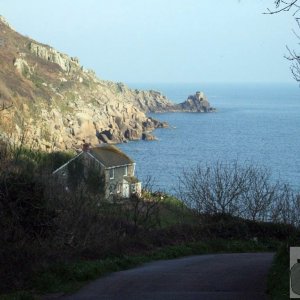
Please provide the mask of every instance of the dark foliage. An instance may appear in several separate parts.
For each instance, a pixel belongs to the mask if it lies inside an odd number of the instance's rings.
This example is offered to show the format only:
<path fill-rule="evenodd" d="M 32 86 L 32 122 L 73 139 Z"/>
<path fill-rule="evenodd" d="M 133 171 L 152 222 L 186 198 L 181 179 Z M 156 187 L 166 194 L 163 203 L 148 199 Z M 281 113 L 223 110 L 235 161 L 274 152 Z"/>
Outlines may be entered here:
<path fill-rule="evenodd" d="M 25 288 L 31 288 L 32 280 L 41 270 L 54 265 L 88 259 L 97 259 L 143 253 L 169 245 L 181 245 L 185 243 L 222 238 L 223 239 L 284 240 L 297 230 L 291 225 L 276 224 L 250 221 L 224 214 L 196 214 L 177 200 L 173 200 L 167 203 L 162 202 L 166 195 L 162 193 L 146 191 L 140 196 L 134 195 L 128 200 L 118 198 L 107 202 L 96 189 L 91 188 L 101 179 L 92 170 L 88 176 L 77 166 L 70 170 L 74 174 L 79 173 L 84 175 L 82 180 L 76 180 L 72 190 L 66 191 L 65 185 L 52 175 L 52 171 L 60 164 L 64 163 L 69 157 L 63 154 L 47 154 L 19 148 L 14 152 L 8 147 L 2 145 L 0 154 L 0 292 Z M 162 220 L 170 211 L 176 219 L 167 226 L 162 226 Z"/>

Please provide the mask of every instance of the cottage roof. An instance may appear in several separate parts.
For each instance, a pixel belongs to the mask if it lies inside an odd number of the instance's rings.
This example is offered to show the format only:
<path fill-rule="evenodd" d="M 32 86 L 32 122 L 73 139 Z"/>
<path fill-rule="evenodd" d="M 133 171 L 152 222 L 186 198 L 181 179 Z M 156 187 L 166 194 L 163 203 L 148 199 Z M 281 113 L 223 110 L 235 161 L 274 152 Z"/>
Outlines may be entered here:
<path fill-rule="evenodd" d="M 125 179 L 128 183 L 132 184 L 137 183 L 140 181 L 134 176 L 124 176 L 124 181 Z"/>
<path fill-rule="evenodd" d="M 134 161 L 130 158 L 118 148 L 112 145 L 110 145 L 104 144 L 106 145 L 97 146 L 99 147 L 90 148 L 89 153 L 102 164 L 107 168 L 125 165 L 129 165 L 134 163 Z"/>

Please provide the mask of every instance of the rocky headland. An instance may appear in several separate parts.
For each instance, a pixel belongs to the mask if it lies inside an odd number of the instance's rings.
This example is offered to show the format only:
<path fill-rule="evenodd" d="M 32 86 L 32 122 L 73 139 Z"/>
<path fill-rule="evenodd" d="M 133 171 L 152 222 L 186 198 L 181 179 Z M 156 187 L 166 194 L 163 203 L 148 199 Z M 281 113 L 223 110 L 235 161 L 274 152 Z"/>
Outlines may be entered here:
<path fill-rule="evenodd" d="M 47 45 L 35 41 L 16 32 L 4 18 L 0 16 L 0 135 L 1 139 L 21 140 L 32 147 L 48 151 L 58 150 L 73 149 L 80 147 L 83 139 L 91 144 L 108 143 L 117 143 L 140 139 L 153 140 L 154 136 L 150 133 L 156 128 L 167 127 L 167 123 L 158 121 L 147 116 L 147 112 L 209 112 L 214 110 L 210 105 L 203 93 L 198 92 L 180 104 L 175 104 L 159 92 L 151 90 L 145 91 L 129 88 L 122 83 L 116 83 L 97 78 L 93 71 L 84 69 L 80 64 L 79 59 L 62 53 Z"/>

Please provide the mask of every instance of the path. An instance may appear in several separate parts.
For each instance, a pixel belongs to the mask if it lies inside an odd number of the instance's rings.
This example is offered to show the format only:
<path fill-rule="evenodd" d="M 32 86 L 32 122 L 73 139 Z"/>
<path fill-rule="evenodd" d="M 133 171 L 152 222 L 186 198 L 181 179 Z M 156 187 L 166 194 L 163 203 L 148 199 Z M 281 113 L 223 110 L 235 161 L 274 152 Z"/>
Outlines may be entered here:
<path fill-rule="evenodd" d="M 89 284 L 76 293 L 72 295 L 62 297 L 61 300 L 137 300 L 177 300 L 182 299 L 186 300 L 203 299 L 207 300 L 222 299 L 228 299 L 232 300 L 236 299 L 251 300 L 268 299 L 266 295 L 266 286 L 267 274 L 273 258 L 273 253 L 237 253 L 235 254 L 217 254 L 193 256 L 177 259 L 152 262 L 133 269 L 114 273 L 99 279 Z"/>

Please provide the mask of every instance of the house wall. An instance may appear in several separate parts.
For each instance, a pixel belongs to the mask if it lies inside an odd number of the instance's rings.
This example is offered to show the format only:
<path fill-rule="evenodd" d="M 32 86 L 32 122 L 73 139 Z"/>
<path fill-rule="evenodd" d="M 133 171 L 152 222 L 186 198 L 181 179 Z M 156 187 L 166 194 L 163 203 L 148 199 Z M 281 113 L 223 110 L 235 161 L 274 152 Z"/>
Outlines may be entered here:
<path fill-rule="evenodd" d="M 67 184 L 67 180 L 69 175 L 69 169 L 68 165 L 74 161 L 76 162 L 80 162 L 84 161 L 84 159 L 83 155 L 79 154 L 81 155 L 76 156 L 73 160 L 69 161 L 67 164 L 61 167 L 60 168 L 55 174 L 55 175 L 59 180 L 61 182 L 65 184 Z"/>
<path fill-rule="evenodd" d="M 105 175 L 107 186 L 107 197 L 112 193 L 110 192 L 116 193 L 122 195 L 123 180 L 124 176 L 134 176 L 134 165 L 128 165 L 127 168 L 127 175 L 126 172 L 126 166 L 117 167 L 113 168 L 114 170 L 114 178 L 110 180 L 110 169 L 106 169 L 105 171 Z"/>
<path fill-rule="evenodd" d="M 113 168 L 114 172 L 114 178 L 110 180 L 110 169 L 105 169 L 105 167 L 86 152 L 83 153 L 74 159 L 78 162 L 81 162 L 84 166 L 83 171 L 86 178 L 89 172 L 89 168 L 95 168 L 99 170 L 99 172 L 103 173 L 104 177 L 105 188 L 104 189 L 105 197 L 108 198 L 111 196 L 111 192 L 114 194 L 120 194 L 120 197 L 123 193 L 123 188 L 124 176 L 134 176 L 135 164 L 125 166 L 115 167 Z M 64 182 L 67 188 L 67 184 L 69 173 L 68 165 L 66 165 L 55 174 Z M 126 172 L 126 167 L 127 169 L 127 175 Z"/>
<path fill-rule="evenodd" d="M 141 182 L 138 182 L 131 185 L 131 193 L 136 193 L 137 195 L 141 195 L 142 189 Z"/>
<path fill-rule="evenodd" d="M 130 165 L 128 167 L 128 176 L 134 176 L 134 168 L 135 170 L 134 164 Z"/>
<path fill-rule="evenodd" d="M 78 182 L 81 180 L 87 180 L 89 177 L 91 180 L 91 170 L 95 170 L 97 174 L 101 176 L 101 174 L 105 175 L 104 172 L 104 167 L 98 162 L 89 155 L 87 153 L 83 152 L 82 154 L 77 156 L 76 158 L 60 169 L 58 171 L 55 175 L 59 180 L 65 187 L 67 189 L 71 188 L 69 178 L 73 176 L 79 180 Z M 76 165 L 77 163 L 78 168 L 76 168 L 76 172 L 74 173 L 75 172 L 70 173 L 70 165 L 75 163 Z M 101 180 L 101 178 L 99 178 L 99 189 L 101 184 L 102 185 L 104 190 L 104 187 L 105 181 Z"/>

